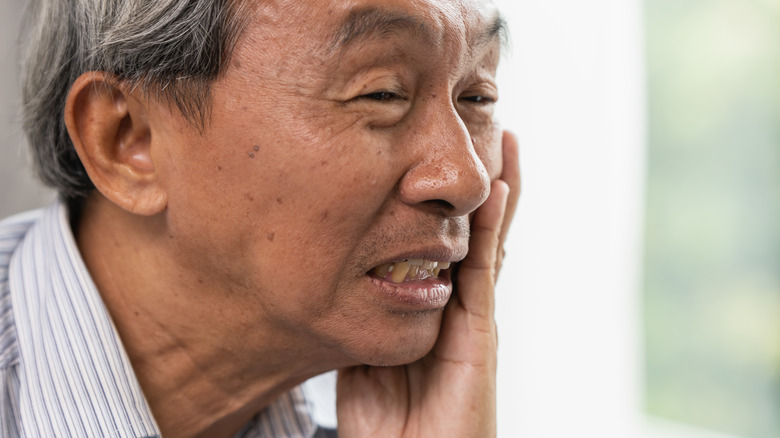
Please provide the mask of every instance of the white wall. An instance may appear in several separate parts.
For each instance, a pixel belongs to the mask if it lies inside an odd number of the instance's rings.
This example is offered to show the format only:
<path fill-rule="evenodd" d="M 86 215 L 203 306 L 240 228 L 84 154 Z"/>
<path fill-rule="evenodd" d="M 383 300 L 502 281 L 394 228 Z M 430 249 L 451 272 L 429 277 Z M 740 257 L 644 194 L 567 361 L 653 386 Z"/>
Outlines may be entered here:
<path fill-rule="evenodd" d="M 496 0 L 510 22 L 514 47 L 501 72 L 499 118 L 520 137 L 524 192 L 508 246 L 508 257 L 500 284 L 497 319 L 499 324 L 499 437 L 579 437 L 638 437 L 641 400 L 639 325 L 639 278 L 644 157 L 644 92 L 641 6 L 639 0 Z"/>

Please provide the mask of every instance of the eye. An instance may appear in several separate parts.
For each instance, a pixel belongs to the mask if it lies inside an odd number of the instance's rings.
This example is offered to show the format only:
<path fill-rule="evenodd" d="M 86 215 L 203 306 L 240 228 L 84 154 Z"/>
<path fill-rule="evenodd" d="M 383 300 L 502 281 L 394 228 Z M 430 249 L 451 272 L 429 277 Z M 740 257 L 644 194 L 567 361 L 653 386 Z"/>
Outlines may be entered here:
<path fill-rule="evenodd" d="M 491 104 L 496 102 L 496 99 L 490 97 L 479 95 L 475 95 L 473 96 L 469 96 L 461 97 L 461 101 L 462 100 L 478 104 Z"/>
<path fill-rule="evenodd" d="M 389 91 L 381 91 L 377 92 L 371 93 L 359 96 L 359 98 L 378 101 L 381 102 L 390 102 L 402 99 L 400 95 L 397 93 Z"/>
<path fill-rule="evenodd" d="M 413 94 L 409 92 L 409 88 L 403 86 L 400 80 L 394 76 L 389 78 L 381 77 L 376 78 L 372 77 L 358 82 L 359 88 L 355 87 L 351 90 L 347 90 L 348 94 L 346 100 L 342 101 L 346 105 L 345 110 L 357 115 L 359 119 L 365 121 L 364 125 L 372 129 L 377 129 L 395 126 L 404 118 L 411 108 Z"/>
<path fill-rule="evenodd" d="M 498 94 L 494 87 L 484 86 L 478 86 L 474 87 L 470 87 L 459 94 L 458 101 L 458 111 L 465 123 L 473 128 L 479 125 L 487 125 L 491 124 L 495 108 L 495 104 L 498 99 Z"/>

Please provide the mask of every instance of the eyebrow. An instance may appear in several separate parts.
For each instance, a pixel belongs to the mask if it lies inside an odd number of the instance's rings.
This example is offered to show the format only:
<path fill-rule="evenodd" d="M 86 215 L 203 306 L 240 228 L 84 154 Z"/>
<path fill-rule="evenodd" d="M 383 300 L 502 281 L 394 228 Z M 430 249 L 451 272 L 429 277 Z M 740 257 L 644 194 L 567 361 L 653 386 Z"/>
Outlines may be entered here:
<path fill-rule="evenodd" d="M 497 38 L 499 40 L 502 51 L 509 46 L 510 38 L 509 30 L 507 22 L 500 13 L 496 13 L 491 23 L 484 32 L 481 33 L 477 41 L 478 46 L 488 45 Z"/>
<path fill-rule="evenodd" d="M 416 36 L 430 36 L 432 32 L 425 23 L 413 16 L 372 8 L 353 11 L 349 14 L 331 40 L 331 50 L 338 51 L 356 43 L 374 37 L 386 37 L 400 31 L 410 32 Z"/>
<path fill-rule="evenodd" d="M 339 51 L 351 45 L 373 38 L 383 38 L 398 32 L 409 32 L 416 36 L 432 39 L 433 32 L 423 21 L 416 17 L 410 15 L 374 8 L 367 8 L 353 11 L 348 15 L 339 29 L 331 39 L 330 51 Z M 475 42 L 476 47 L 481 48 L 499 38 L 502 47 L 506 45 L 509 39 L 506 21 L 500 14 L 496 14 L 491 23 L 478 36 Z"/>

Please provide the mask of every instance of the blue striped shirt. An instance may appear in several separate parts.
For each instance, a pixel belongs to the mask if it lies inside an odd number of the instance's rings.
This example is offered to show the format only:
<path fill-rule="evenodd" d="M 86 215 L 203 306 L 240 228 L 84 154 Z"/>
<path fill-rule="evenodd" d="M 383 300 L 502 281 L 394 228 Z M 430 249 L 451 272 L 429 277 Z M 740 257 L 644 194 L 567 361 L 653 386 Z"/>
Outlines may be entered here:
<path fill-rule="evenodd" d="M 67 207 L 61 201 L 48 208 L 18 215 L 0 222 L 0 437 L 86 437 L 119 438 L 159 437 L 160 433 L 114 325 L 78 251 L 69 223 Z M 318 432 L 309 410 L 310 406 L 300 386 L 281 397 L 255 417 L 235 436 L 244 438 L 267 437 L 312 438 Z"/>

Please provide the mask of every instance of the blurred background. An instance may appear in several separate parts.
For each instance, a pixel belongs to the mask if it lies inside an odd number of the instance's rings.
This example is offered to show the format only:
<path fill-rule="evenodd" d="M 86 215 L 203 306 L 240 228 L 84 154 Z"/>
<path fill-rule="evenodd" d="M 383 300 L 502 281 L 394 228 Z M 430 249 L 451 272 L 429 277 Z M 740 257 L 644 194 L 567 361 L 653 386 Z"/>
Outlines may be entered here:
<path fill-rule="evenodd" d="M 499 287 L 497 318 L 500 329 L 499 386 L 499 437 L 780 438 L 780 0 L 495 0 L 509 21 L 514 42 L 500 69 L 499 119 L 521 139 L 524 194 L 508 246 L 508 256 Z M 17 34 L 24 0 L 0 0 L 0 158 L 0 217 L 49 203 L 53 195 L 33 182 L 18 122 Z"/>
<path fill-rule="evenodd" d="M 0 72 L 0 219 L 11 214 L 44 205 L 52 199 L 52 194 L 38 185 L 33 177 L 28 163 L 26 147 L 22 139 L 18 104 L 20 100 L 18 82 L 19 73 L 18 52 L 18 38 L 25 0 L 0 0 Z"/>
<path fill-rule="evenodd" d="M 648 413 L 744 437 L 759 438 L 780 437 L 780 1 L 770 0 L 647 0 L 645 5 L 648 114 L 647 186 L 643 295 L 646 406 Z"/>

